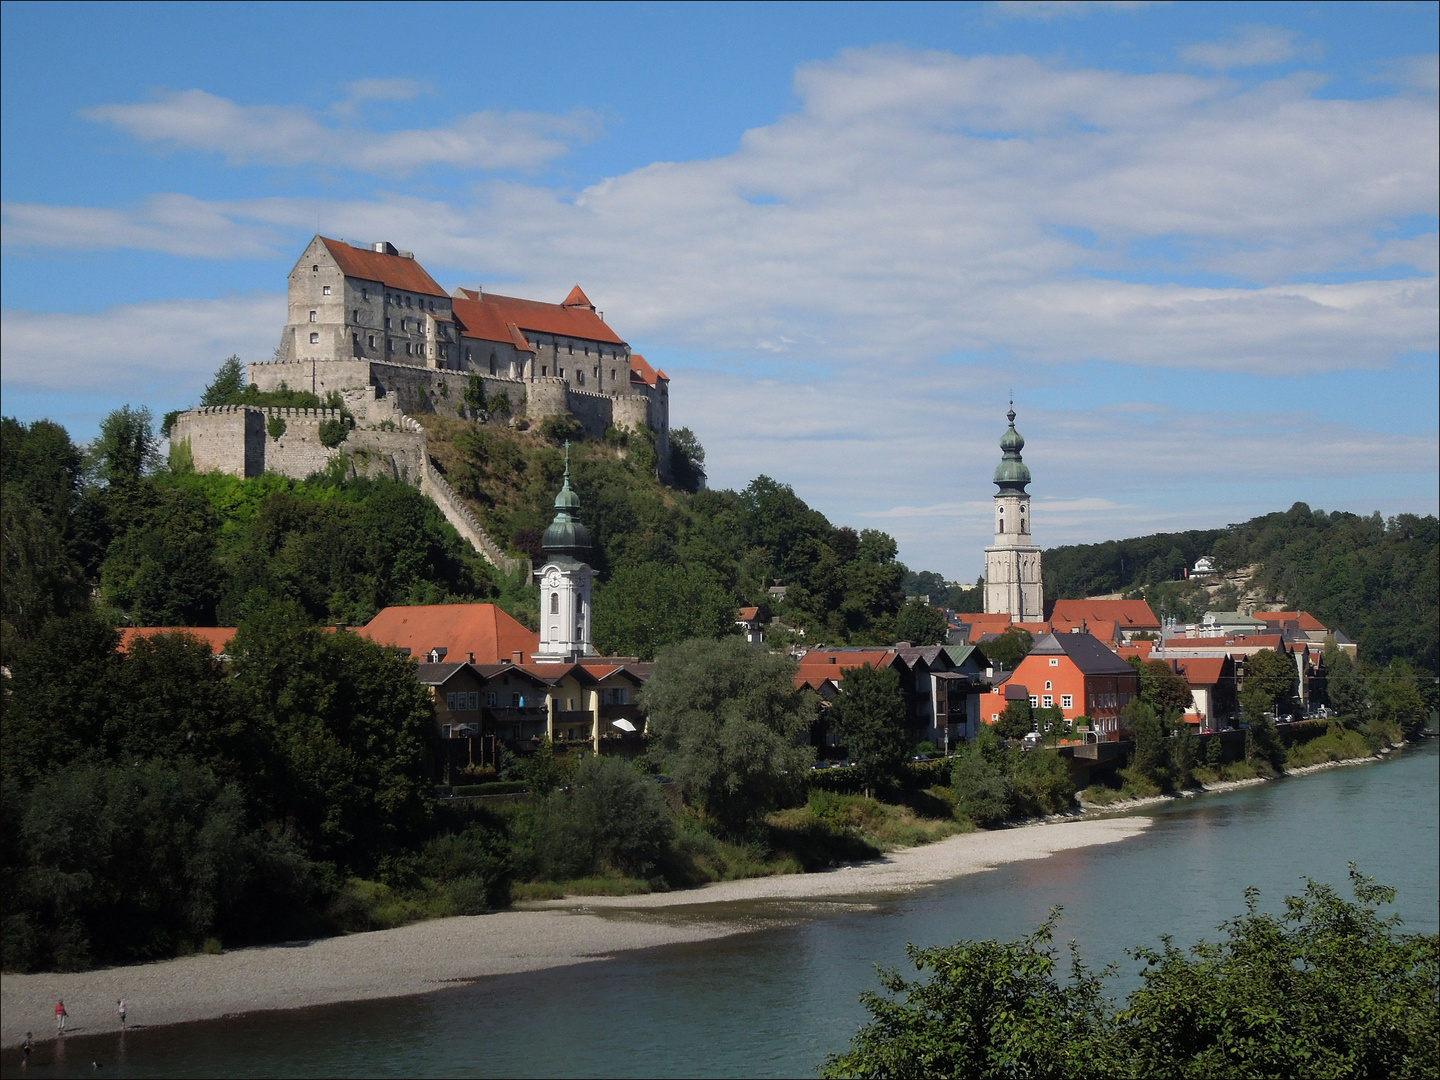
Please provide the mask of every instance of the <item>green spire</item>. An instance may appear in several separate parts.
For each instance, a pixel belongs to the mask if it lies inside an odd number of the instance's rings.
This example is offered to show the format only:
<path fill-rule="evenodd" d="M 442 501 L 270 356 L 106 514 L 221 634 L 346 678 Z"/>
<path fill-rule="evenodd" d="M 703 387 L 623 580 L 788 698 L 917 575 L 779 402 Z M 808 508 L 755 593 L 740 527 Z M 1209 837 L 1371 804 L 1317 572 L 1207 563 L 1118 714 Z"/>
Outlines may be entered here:
<path fill-rule="evenodd" d="M 1007 417 L 1009 424 L 1008 428 L 1001 438 L 1002 459 L 995 472 L 993 481 L 1003 492 L 1016 492 L 1023 493 L 1031 478 L 1030 469 L 1023 463 L 1021 452 L 1025 444 L 1025 440 L 1015 427 L 1016 414 L 1011 400 Z"/>
<path fill-rule="evenodd" d="M 578 514 L 580 503 L 579 496 L 570 488 L 569 445 L 568 439 L 565 445 L 565 467 L 563 483 L 554 503 L 556 514 L 552 522 L 543 535 L 542 544 L 547 560 L 557 556 L 584 556 L 591 546 L 591 538 L 587 528 L 579 521 Z"/>

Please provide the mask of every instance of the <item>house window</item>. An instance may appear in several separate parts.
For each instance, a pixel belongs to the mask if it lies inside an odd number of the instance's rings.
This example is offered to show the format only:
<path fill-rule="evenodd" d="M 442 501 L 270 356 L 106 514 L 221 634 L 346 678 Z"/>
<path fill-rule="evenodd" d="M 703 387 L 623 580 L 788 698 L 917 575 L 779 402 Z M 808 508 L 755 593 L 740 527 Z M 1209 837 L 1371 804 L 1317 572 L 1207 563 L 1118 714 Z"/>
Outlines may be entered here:
<path fill-rule="evenodd" d="M 1061 696 L 1062 708 L 1067 709 L 1073 709 L 1073 696 L 1068 694 Z"/>
<path fill-rule="evenodd" d="M 1039 703 L 1037 696 L 1033 695 L 1029 697 L 1029 701 L 1032 708 L 1038 707 Z"/>
<path fill-rule="evenodd" d="M 1045 688 L 1047 691 L 1053 689 L 1053 683 L 1048 679 L 1045 683 Z"/>
<path fill-rule="evenodd" d="M 444 738 L 448 739 L 452 737 L 452 726 L 448 724 L 442 726 L 442 733 Z"/>
<path fill-rule="evenodd" d="M 323 285 L 322 288 L 322 295 L 328 296 L 331 295 L 331 285 Z"/>
<path fill-rule="evenodd" d="M 1000 713 L 992 713 L 992 723 L 997 722 L 1000 718 Z"/>
<path fill-rule="evenodd" d="M 478 692 L 468 692 L 466 696 L 467 702 L 466 707 L 470 710 L 478 710 Z"/>
<path fill-rule="evenodd" d="M 455 711 L 457 707 L 456 704 L 456 692 L 448 692 L 446 695 L 446 708 L 451 711 Z"/>
<path fill-rule="evenodd" d="M 319 336 L 318 332 L 310 332 L 309 339 L 310 343 L 315 344 L 319 344 Z"/>
<path fill-rule="evenodd" d="M 511 693 L 512 700 L 511 707 L 516 708 L 520 707 L 523 699 L 519 693 Z"/>
<path fill-rule="evenodd" d="M 1043 706 L 1046 708 L 1053 708 L 1054 704 L 1054 697 L 1048 694 L 1043 696 Z"/>
<path fill-rule="evenodd" d="M 309 322 L 313 323 L 317 321 L 317 310 L 309 310 Z"/>
<path fill-rule="evenodd" d="M 486 706 L 492 708 L 496 707 L 497 703 L 497 694 L 494 692 L 486 692 L 485 696 L 486 702 Z"/>
<path fill-rule="evenodd" d="M 1058 658 L 1053 658 L 1049 660 L 1049 666 L 1054 667 L 1058 667 L 1059 663 Z"/>

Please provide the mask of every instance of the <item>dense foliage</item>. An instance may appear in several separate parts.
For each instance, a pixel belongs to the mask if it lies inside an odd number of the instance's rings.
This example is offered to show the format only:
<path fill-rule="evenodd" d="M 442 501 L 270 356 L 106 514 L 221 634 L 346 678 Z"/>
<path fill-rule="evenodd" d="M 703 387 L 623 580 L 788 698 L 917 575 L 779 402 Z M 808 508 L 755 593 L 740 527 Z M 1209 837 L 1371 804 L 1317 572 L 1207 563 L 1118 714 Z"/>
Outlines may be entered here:
<path fill-rule="evenodd" d="M 949 947 L 907 949 L 912 963 L 929 978 L 908 981 L 893 969 L 880 972 L 885 994 L 866 992 L 861 999 L 872 1020 L 857 1033 L 848 1052 L 829 1058 L 824 1074 L 833 1077 L 1274 1077 L 1403 1077 L 1435 1075 L 1440 1066 L 1440 936 L 1398 933 L 1398 920 L 1379 915 L 1379 904 L 1392 902 L 1394 894 L 1351 869 L 1355 902 L 1345 901 L 1333 888 L 1308 880 L 1303 895 L 1286 897 L 1279 916 L 1259 911 L 1257 891 L 1246 891 L 1246 913 L 1222 926 L 1223 941 L 1198 943 L 1186 952 L 1166 939 L 1160 949 L 1139 948 L 1142 984 L 1119 1009 L 1103 992 L 1107 972 L 1091 972 L 1073 949 L 1066 974 L 1052 943 L 1058 912 L 1033 934 L 1014 942 L 964 941 Z"/>
<path fill-rule="evenodd" d="M 424 780 L 436 723 L 428 693 L 414 680 L 412 661 L 350 633 L 326 633 L 310 628 L 293 606 L 274 602 L 240 624 L 228 670 L 205 642 L 177 633 L 135 642 L 126 654 L 116 651 L 117 632 L 91 612 L 49 621 L 14 657 L 0 724 L 4 798 L 4 961 L 7 968 L 64 967 L 165 956 L 213 937 L 242 941 L 316 929 L 319 901 L 340 875 L 377 873 L 423 838 L 430 827 Z"/>
<path fill-rule="evenodd" d="M 1193 620 L 1208 607 L 1234 609 L 1237 595 L 1222 588 L 1212 603 L 1195 582 L 1176 588 L 1183 571 L 1201 556 L 1212 556 L 1220 573 L 1256 567 L 1254 582 L 1265 601 L 1311 612 L 1328 626 L 1343 631 L 1358 643 L 1362 656 L 1380 665 L 1400 657 L 1432 674 L 1440 668 L 1440 524 L 1435 517 L 1405 514 L 1387 519 L 1313 510 L 1298 502 L 1289 511 L 1262 516 L 1227 528 L 1161 534 L 1091 545 L 1062 546 L 1045 551 L 1046 601 L 1121 591 L 1135 591 L 1178 618 Z"/>
<path fill-rule="evenodd" d="M 735 637 L 718 641 L 700 639 L 667 648 L 657 658 L 654 674 L 642 692 L 653 740 L 650 753 L 662 769 L 681 783 L 686 799 L 727 830 L 739 832 L 771 810 L 798 800 L 814 753 L 806 741 L 812 717 L 810 698 L 793 687 L 794 661 L 754 649 Z"/>
<path fill-rule="evenodd" d="M 1065 761 L 1056 751 L 1041 747 L 1026 750 L 1006 743 L 1001 734 L 987 724 L 976 739 L 963 746 L 954 759 L 950 776 L 957 817 L 982 827 L 993 827 L 1013 818 L 1034 817 L 1063 812 L 1074 806 L 1075 788 Z"/>
<path fill-rule="evenodd" d="M 894 781 L 910 751 L 909 744 L 903 733 L 904 710 L 899 673 L 891 668 L 875 668 L 867 663 L 845 673 L 838 695 L 828 710 L 830 723 L 866 787 L 875 787 Z"/>

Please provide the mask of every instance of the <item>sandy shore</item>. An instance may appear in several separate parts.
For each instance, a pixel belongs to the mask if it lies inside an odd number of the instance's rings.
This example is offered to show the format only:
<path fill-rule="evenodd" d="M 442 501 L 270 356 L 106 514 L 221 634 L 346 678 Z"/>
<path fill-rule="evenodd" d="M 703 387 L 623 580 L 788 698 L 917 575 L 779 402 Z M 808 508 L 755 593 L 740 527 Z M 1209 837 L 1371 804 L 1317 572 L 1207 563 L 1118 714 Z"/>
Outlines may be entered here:
<path fill-rule="evenodd" d="M 53 1005 L 64 999 L 73 1035 L 116 1030 L 115 1000 L 125 998 L 131 1024 L 152 1027 L 250 1012 L 421 994 L 478 979 L 600 960 L 624 951 L 713 938 L 754 928 L 754 919 L 725 919 L 721 908 L 703 909 L 734 902 L 801 902 L 895 894 L 1009 863 L 1126 839 L 1146 829 L 1149 818 L 1133 817 L 1044 824 L 958 836 L 927 846 L 898 851 L 878 860 L 821 873 L 726 882 L 694 890 L 641 896 L 569 899 L 491 915 L 434 920 L 391 930 L 77 973 L 0 975 L 0 1045 L 16 1047 L 29 1029 L 40 1039 L 54 1037 Z"/>

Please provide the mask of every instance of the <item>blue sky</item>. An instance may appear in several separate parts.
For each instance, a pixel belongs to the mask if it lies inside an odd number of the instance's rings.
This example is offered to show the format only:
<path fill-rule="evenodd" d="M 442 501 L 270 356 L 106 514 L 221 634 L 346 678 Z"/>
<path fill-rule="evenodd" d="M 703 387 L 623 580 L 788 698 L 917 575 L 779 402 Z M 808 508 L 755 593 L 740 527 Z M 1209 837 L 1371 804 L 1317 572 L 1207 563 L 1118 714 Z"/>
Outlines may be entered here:
<path fill-rule="evenodd" d="M 980 570 L 1005 402 L 1013 391 L 1034 475 L 1036 539 L 1046 545 L 1237 521 L 1299 500 L 1330 509 L 1435 512 L 1440 499 L 1438 433 L 1436 4 L 362 5 L 80 5 L 3 4 L 0 390 L 6 415 L 56 418 L 87 439 L 106 411 L 128 401 L 161 411 L 191 403 L 225 355 L 267 359 L 282 325 L 284 274 L 314 232 L 411 248 L 438 280 L 558 300 L 579 281 L 619 333 L 672 376 L 673 422 L 699 434 L 715 485 L 740 486 L 762 471 L 787 482 L 836 521 L 893 532 L 907 563 L 971 581 Z"/>

